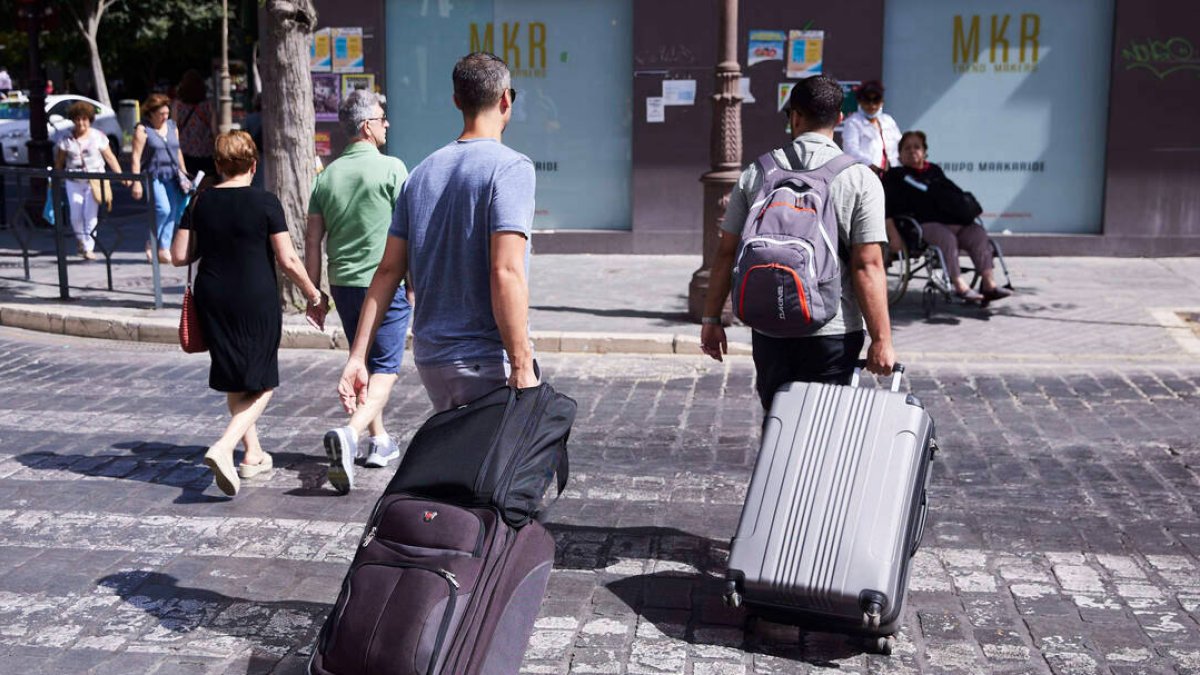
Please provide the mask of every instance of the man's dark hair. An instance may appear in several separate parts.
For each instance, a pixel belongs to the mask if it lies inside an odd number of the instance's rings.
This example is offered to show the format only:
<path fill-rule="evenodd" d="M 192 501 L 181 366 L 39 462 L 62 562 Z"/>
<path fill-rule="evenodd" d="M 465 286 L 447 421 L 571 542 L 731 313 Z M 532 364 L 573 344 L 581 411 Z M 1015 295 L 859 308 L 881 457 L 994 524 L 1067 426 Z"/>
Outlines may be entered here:
<path fill-rule="evenodd" d="M 509 69 L 505 62 L 493 54 L 485 52 L 474 52 L 460 59 L 456 64 L 453 71 L 453 86 L 455 96 L 462 111 L 468 115 L 474 115 L 497 104 L 511 83 L 511 77 Z"/>
<path fill-rule="evenodd" d="M 788 109 L 798 112 L 806 119 L 813 128 L 832 128 L 838 123 L 844 96 L 841 86 L 837 80 L 827 75 L 817 75 L 798 81 L 791 91 Z"/>

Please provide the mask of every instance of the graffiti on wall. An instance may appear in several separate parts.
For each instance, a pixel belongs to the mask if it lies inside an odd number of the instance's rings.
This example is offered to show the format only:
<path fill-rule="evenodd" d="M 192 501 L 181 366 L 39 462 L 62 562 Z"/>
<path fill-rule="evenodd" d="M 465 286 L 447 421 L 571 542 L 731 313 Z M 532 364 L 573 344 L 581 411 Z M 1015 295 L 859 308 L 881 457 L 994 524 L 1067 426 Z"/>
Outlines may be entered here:
<path fill-rule="evenodd" d="M 1196 77 L 1200 77 L 1200 54 L 1190 40 L 1180 36 L 1176 36 L 1168 39 L 1147 39 L 1131 41 L 1120 53 L 1125 64 L 1125 70 L 1143 69 L 1147 70 L 1160 80 L 1177 73 L 1190 72 Z"/>

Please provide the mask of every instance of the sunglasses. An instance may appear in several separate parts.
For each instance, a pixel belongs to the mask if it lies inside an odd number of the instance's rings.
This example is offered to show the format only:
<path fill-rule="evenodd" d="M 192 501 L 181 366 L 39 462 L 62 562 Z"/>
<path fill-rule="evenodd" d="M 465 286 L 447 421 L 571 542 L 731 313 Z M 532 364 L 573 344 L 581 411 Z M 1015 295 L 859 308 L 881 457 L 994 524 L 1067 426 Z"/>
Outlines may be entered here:
<path fill-rule="evenodd" d="M 510 95 L 510 102 L 515 103 L 518 93 L 516 89 L 511 87 L 507 90 Z"/>
<path fill-rule="evenodd" d="M 869 97 L 860 98 L 860 102 L 866 104 L 871 105 L 881 103 L 883 99 L 880 97 L 874 96 Z"/>

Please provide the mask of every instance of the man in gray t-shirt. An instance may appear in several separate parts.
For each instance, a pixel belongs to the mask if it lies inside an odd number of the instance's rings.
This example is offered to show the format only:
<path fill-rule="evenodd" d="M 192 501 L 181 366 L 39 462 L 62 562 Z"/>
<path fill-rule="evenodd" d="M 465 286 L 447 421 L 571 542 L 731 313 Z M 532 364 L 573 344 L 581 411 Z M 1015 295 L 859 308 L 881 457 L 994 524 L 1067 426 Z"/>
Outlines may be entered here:
<path fill-rule="evenodd" d="M 413 359 L 436 412 L 459 406 L 507 383 L 524 389 L 539 383 L 528 333 L 528 259 L 534 209 L 535 168 L 529 159 L 501 144 L 502 132 L 510 119 L 516 94 L 507 65 L 493 54 L 474 53 L 460 59 L 453 72 L 454 99 L 463 116 L 464 130 L 457 140 L 430 155 L 411 172 L 396 205 L 384 255 L 368 289 L 350 356 L 339 384 L 339 393 L 346 408 L 352 411 L 366 391 L 367 377 L 363 360 L 382 314 L 400 281 L 411 273 L 415 295 Z"/>
<path fill-rule="evenodd" d="M 884 195 L 880 181 L 865 165 L 856 165 L 842 171 L 829 185 L 828 197 L 833 203 L 841 240 L 850 242 L 848 260 L 842 261 L 841 305 L 836 315 L 807 338 L 775 338 L 753 331 L 752 348 L 756 369 L 756 385 L 763 407 L 769 408 L 775 392 L 784 384 L 791 381 L 848 382 L 864 342 L 863 325 L 872 338 L 867 355 L 867 370 L 879 374 L 889 374 L 894 361 L 881 244 L 887 241 L 884 216 Z M 798 167 L 781 148 L 771 154 L 782 167 L 796 171 L 817 168 L 842 153 L 833 140 L 833 130 L 839 120 L 843 93 L 837 81 L 825 76 L 816 76 L 796 83 L 789 100 L 788 113 Z M 751 202 L 763 183 L 757 163 L 746 168 L 732 192 L 721 228 L 721 237 L 710 274 L 701 335 L 701 350 L 718 361 L 726 350 L 726 335 L 720 319 L 731 285 L 732 269 Z"/>

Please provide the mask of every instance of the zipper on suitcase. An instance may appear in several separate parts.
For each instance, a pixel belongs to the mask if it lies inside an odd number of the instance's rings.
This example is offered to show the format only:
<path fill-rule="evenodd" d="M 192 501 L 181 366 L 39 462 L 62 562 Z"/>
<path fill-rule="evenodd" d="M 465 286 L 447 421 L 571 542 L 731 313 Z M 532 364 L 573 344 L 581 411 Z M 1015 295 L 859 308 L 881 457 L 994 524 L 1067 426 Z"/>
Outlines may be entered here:
<path fill-rule="evenodd" d="M 509 387 L 508 399 L 505 405 L 505 411 L 500 426 L 495 432 L 488 449 L 484 456 L 484 462 L 479 468 L 473 488 L 474 494 L 479 495 L 482 490 L 482 484 L 495 457 L 495 449 L 501 438 L 511 418 L 510 414 L 517 400 L 517 388 Z"/>
<path fill-rule="evenodd" d="M 504 540 L 501 546 L 503 552 L 500 558 L 494 566 L 481 572 L 476 585 L 473 604 L 476 608 L 476 615 L 481 613 L 485 615 L 490 608 L 495 594 L 495 584 L 488 586 L 494 576 L 502 570 L 509 554 L 509 538 L 516 532 L 500 518 L 497 523 L 499 527 L 504 528 Z M 456 673 L 460 671 L 457 659 L 452 665 L 456 668 L 448 672 Z M 463 625 L 468 625 L 473 617 L 469 617 L 464 614 Z M 461 659 L 464 650 L 460 650 L 456 658 Z M 470 663 L 469 655 L 466 663 Z"/>
<path fill-rule="evenodd" d="M 537 422 L 544 414 L 547 405 L 548 391 L 544 388 L 539 388 L 537 398 L 532 412 L 524 427 L 516 445 L 518 449 L 524 446 L 526 441 Z M 501 494 L 504 498 L 501 502 L 507 501 L 507 497 L 519 458 L 519 450 L 511 456 L 500 481 Z"/>

